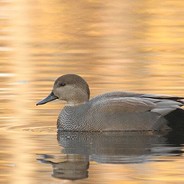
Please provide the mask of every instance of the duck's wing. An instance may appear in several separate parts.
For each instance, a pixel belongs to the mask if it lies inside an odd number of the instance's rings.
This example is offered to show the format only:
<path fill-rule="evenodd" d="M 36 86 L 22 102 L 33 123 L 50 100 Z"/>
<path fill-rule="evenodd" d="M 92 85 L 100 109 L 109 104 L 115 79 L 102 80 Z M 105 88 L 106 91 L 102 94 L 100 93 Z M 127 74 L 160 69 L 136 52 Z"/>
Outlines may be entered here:
<path fill-rule="evenodd" d="M 120 103 L 130 103 L 137 104 L 137 105 L 144 102 L 145 103 L 150 102 L 154 103 L 157 107 L 168 107 L 175 106 L 175 105 L 179 107 L 184 105 L 184 97 L 174 96 L 164 95 L 146 94 L 137 93 L 129 92 L 113 92 L 109 93 L 106 93 L 98 96 L 92 99 L 91 101 L 95 102 L 102 101 L 107 102 L 105 101 L 115 100 L 115 104 L 116 102 L 116 100 L 120 100 Z"/>
<path fill-rule="evenodd" d="M 134 97 L 112 97 L 110 98 L 102 98 L 97 101 L 93 101 L 92 106 L 91 104 L 91 109 L 94 109 L 107 112 L 143 112 L 149 111 L 155 108 L 156 105 L 152 102 L 148 100 L 143 99 Z"/>
<path fill-rule="evenodd" d="M 109 99 L 115 98 L 128 97 L 135 97 L 144 98 L 142 99 L 147 98 L 145 99 L 149 98 L 151 102 L 151 99 L 160 101 L 165 100 L 170 100 L 180 102 L 182 104 L 184 104 L 184 97 L 176 96 L 163 95 L 147 94 L 140 93 L 128 92 L 116 91 L 118 92 L 113 92 L 107 93 L 97 96 L 90 100 L 97 101 L 100 99 L 108 98 Z"/>
<path fill-rule="evenodd" d="M 147 112 L 149 111 L 157 113 L 163 116 L 176 109 L 183 105 L 181 102 L 165 99 L 159 99 L 139 97 L 120 97 L 112 96 L 108 98 L 100 98 L 97 100 L 93 101 L 92 105 L 92 109 L 94 109 L 98 110 L 102 112 L 127 112 Z"/>
<path fill-rule="evenodd" d="M 159 123 L 155 125 L 160 116 L 158 113 L 151 113 L 150 111 L 155 108 L 156 105 L 152 102 L 148 100 L 143 99 L 134 97 L 117 97 L 111 98 L 113 97 L 109 98 L 102 98 L 97 101 L 93 101 L 93 102 L 88 110 L 88 112 L 93 119 L 98 122 L 99 125 L 102 126 L 104 125 L 103 129 L 108 130 L 124 130 L 128 131 L 141 130 L 149 130 L 156 129 L 161 126 L 160 123 Z"/>
<path fill-rule="evenodd" d="M 169 100 L 179 102 L 182 104 L 184 104 L 184 97 L 174 96 L 167 95 L 163 95 L 159 94 L 160 95 L 154 94 L 141 94 L 140 97 L 144 98 L 148 98 L 160 100 Z"/>

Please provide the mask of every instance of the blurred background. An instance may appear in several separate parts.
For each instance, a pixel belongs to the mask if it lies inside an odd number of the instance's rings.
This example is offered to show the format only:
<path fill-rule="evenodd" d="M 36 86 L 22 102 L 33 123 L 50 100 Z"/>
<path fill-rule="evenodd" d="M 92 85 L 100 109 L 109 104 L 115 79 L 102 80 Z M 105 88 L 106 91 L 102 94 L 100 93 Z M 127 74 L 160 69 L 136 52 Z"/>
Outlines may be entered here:
<path fill-rule="evenodd" d="M 106 1 L 90 0 L 51 0 L 0 0 L 0 115 L 0 142 L 1 146 L 0 157 L 0 183 L 41 183 L 45 180 L 56 183 L 61 181 L 51 179 L 49 166 L 43 169 L 36 161 L 36 154 L 44 151 L 51 154 L 60 152 L 56 137 L 56 121 L 59 111 L 63 107 L 63 103 L 55 102 L 38 107 L 34 106 L 36 102 L 48 95 L 52 88 L 53 82 L 58 76 L 69 73 L 74 73 L 80 75 L 86 79 L 90 86 L 92 96 L 109 91 L 119 90 L 184 96 L 184 0 L 169 0 L 165 1 L 155 0 L 139 0 L 135 1 L 125 0 Z M 134 171 L 137 178 L 151 179 L 154 183 L 168 181 L 183 183 L 184 179 L 179 169 L 181 165 L 167 163 L 169 164 L 157 165 L 157 171 L 154 164 L 150 166 L 158 176 L 154 179 L 148 175 L 144 176 L 137 172 L 137 168 L 126 168 L 125 166 L 109 167 L 108 172 L 114 173 L 113 178 L 105 174 L 103 165 L 93 165 L 91 172 L 100 172 L 101 176 L 96 173 L 95 177 L 88 178 L 87 183 L 102 182 L 108 183 L 112 182 L 121 183 L 122 179 L 128 183 L 136 183 L 136 180 L 128 177 Z M 171 178 L 169 172 L 164 172 L 167 167 L 176 168 Z M 115 175 L 120 171 L 129 174 L 125 175 Z M 47 170 L 40 175 L 40 170 Z"/>

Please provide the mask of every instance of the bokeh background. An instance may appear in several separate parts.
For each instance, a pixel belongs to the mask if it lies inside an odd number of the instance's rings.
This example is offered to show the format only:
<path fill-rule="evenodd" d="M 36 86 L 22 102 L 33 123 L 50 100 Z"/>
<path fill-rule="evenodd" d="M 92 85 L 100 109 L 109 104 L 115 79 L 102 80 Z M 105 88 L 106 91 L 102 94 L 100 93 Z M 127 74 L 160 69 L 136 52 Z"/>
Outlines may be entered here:
<path fill-rule="evenodd" d="M 92 96 L 105 92 L 119 90 L 184 96 L 184 0 L 169 0 L 165 1 L 155 0 L 139 0 L 135 1 L 125 0 L 106 1 L 90 0 L 7 0 L 0 0 L 0 7 L 0 123 L 0 183 L 58 183 L 62 181 L 53 179 L 50 175 L 50 167 L 42 166 L 36 162 L 36 153 L 59 153 L 61 149 L 58 145 L 56 138 L 56 123 L 57 115 L 64 104 L 55 102 L 36 108 L 35 103 L 50 93 L 54 81 L 58 76 L 69 73 L 79 74 L 86 79 L 90 86 Z M 154 163 L 143 166 L 152 170 L 152 175 L 148 173 L 143 174 L 138 166 L 118 166 L 94 164 L 90 169 L 92 176 L 80 182 L 94 183 L 148 183 L 166 182 L 179 183 L 184 182 L 180 161 L 176 161 L 172 163 Z"/>

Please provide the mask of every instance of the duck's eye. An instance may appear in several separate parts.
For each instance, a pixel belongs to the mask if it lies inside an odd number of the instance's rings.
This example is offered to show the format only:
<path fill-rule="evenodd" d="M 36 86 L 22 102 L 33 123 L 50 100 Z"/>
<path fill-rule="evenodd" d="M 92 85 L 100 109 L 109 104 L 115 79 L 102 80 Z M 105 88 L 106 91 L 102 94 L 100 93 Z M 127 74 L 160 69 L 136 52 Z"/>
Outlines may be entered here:
<path fill-rule="evenodd" d="M 58 84 L 61 86 L 65 86 L 66 84 L 62 82 L 63 83 Z"/>

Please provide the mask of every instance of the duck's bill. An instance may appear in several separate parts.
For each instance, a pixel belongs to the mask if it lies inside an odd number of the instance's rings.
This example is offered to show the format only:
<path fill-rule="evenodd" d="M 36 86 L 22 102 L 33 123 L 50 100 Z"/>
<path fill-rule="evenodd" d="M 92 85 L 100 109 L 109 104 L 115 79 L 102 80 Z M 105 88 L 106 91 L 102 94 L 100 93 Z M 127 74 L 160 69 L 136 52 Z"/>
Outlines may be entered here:
<path fill-rule="evenodd" d="M 58 97 L 53 94 L 55 93 L 51 92 L 46 98 L 38 102 L 36 105 L 42 105 L 48 102 L 58 99 Z"/>

